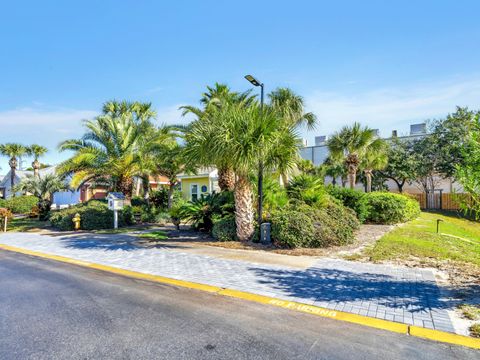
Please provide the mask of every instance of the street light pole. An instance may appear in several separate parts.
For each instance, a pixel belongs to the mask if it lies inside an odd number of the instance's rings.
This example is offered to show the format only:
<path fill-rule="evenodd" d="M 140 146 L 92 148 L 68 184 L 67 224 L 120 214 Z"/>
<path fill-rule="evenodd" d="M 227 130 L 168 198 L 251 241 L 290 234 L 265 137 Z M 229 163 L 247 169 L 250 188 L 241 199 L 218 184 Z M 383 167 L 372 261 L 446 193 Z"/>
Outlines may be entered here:
<path fill-rule="evenodd" d="M 258 171 L 258 186 L 257 184 L 258 192 L 258 198 L 257 202 L 258 206 L 258 218 L 259 234 L 260 242 L 262 239 L 262 232 L 261 225 L 263 221 L 262 212 L 263 214 L 263 156 L 262 149 L 260 149 L 260 155 Z M 263 115 L 264 99 L 264 84 L 251 75 L 246 75 L 245 78 L 253 85 L 261 88 L 260 107 L 260 114 Z"/>

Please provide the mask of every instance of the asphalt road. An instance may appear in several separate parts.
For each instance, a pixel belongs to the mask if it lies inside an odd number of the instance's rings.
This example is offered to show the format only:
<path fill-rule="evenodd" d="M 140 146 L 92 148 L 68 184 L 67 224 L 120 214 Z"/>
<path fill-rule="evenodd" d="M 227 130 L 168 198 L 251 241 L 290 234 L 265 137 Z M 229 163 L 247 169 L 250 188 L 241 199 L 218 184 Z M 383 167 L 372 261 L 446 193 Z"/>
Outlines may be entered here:
<path fill-rule="evenodd" d="M 480 359 L 480 351 L 442 344 L 282 309 L 201 292 L 137 280 L 47 260 L 0 251 L 0 359 L 273 359 L 436 359 Z"/>

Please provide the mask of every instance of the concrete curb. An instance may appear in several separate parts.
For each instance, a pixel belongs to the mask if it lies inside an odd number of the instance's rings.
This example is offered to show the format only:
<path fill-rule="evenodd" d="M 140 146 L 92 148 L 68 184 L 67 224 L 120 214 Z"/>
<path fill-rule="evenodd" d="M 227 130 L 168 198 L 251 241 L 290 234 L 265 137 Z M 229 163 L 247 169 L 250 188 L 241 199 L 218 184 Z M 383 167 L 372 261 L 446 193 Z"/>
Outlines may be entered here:
<path fill-rule="evenodd" d="M 463 346 L 476 349 L 480 349 L 480 339 L 473 338 L 455 334 L 413 326 L 396 322 L 374 318 L 328 309 L 306 304 L 269 297 L 241 291 L 181 280 L 127 270 L 110 266 L 87 262 L 61 256 L 43 253 L 2 244 L 0 244 L 0 250 L 4 250 L 62 262 L 70 264 L 113 273 L 124 276 L 170 285 L 213 293 L 221 296 L 225 296 L 260 303 L 315 315 L 370 327 L 413 336 L 440 342 Z"/>

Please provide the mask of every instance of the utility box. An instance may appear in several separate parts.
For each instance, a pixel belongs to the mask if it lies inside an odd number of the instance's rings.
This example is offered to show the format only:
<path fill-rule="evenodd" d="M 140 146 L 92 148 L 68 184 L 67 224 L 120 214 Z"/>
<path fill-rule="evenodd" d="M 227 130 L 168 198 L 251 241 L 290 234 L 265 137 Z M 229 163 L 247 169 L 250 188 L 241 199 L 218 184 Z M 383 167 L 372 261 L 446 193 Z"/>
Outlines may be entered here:
<path fill-rule="evenodd" d="M 115 211 L 123 209 L 125 201 L 125 196 L 123 193 L 117 192 L 110 192 L 107 197 L 108 204 L 108 208 Z"/>

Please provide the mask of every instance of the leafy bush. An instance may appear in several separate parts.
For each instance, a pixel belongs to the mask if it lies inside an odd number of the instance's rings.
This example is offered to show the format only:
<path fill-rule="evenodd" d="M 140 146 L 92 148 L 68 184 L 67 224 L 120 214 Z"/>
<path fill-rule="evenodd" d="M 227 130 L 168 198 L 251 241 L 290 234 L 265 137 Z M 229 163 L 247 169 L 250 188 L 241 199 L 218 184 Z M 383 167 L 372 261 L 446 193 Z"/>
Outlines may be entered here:
<path fill-rule="evenodd" d="M 315 229 L 313 223 L 312 218 L 301 211 L 289 210 L 272 214 L 271 221 L 271 237 L 274 242 L 275 243 L 280 246 L 293 248 L 298 247 L 309 247 L 314 238 Z"/>
<path fill-rule="evenodd" d="M 353 242 L 354 238 L 354 232 L 359 226 L 359 222 L 352 210 L 334 202 L 330 202 L 324 208 L 312 207 L 305 204 L 301 205 L 297 204 L 289 207 L 280 212 L 273 214 L 271 218 L 272 228 L 271 236 L 275 243 L 281 246 L 292 247 L 323 247 L 343 245 Z"/>
<path fill-rule="evenodd" d="M 146 200 L 144 198 L 137 196 L 133 197 L 132 196 L 131 202 L 131 206 L 135 207 L 138 206 L 143 206 L 148 205 Z"/>
<path fill-rule="evenodd" d="M 37 197 L 29 195 L 22 196 L 12 197 L 6 200 L 3 206 L 7 208 L 15 214 L 29 214 L 34 206 L 38 204 L 39 200 Z"/>
<path fill-rule="evenodd" d="M 149 200 L 155 207 L 165 209 L 168 207 L 168 190 L 164 188 L 161 188 L 161 189 L 153 191 L 150 194 Z"/>
<path fill-rule="evenodd" d="M 416 218 L 420 213 L 420 206 L 416 200 L 404 195 L 384 192 L 373 192 L 365 194 L 364 198 L 362 199 L 370 209 L 367 220 L 374 223 L 385 224 L 392 224 L 405 222 Z"/>
<path fill-rule="evenodd" d="M 222 217 L 232 215 L 234 211 L 234 206 L 233 193 L 225 191 L 220 193 L 209 194 L 206 196 L 202 196 L 198 199 L 192 202 L 187 202 L 179 209 L 178 214 L 181 219 L 191 223 L 193 228 L 197 230 L 211 231 L 213 227 L 213 217 Z"/>
<path fill-rule="evenodd" d="M 295 176 L 290 182 L 287 188 L 287 192 L 290 198 L 301 200 L 307 204 L 313 206 L 322 207 L 329 203 L 329 198 L 325 190 L 323 179 L 312 175 L 302 174 L 301 175 Z"/>
<path fill-rule="evenodd" d="M 91 201 L 85 204 L 81 204 L 62 210 L 51 212 L 50 219 L 51 224 L 58 229 L 66 231 L 74 229 L 74 225 L 72 220 L 76 213 L 80 214 L 81 219 L 80 226 L 81 230 L 93 230 L 113 228 L 113 211 L 109 210 L 106 203 L 94 200 L 96 201 Z M 128 220 L 129 212 L 119 212 L 119 226 L 126 226 Z"/>
<path fill-rule="evenodd" d="M 347 188 L 332 186 L 331 185 L 326 188 L 328 193 L 333 197 L 341 202 L 345 206 L 355 211 L 357 217 L 362 223 L 367 219 L 369 214 L 369 210 L 368 203 L 362 200 L 365 195 L 365 193 L 358 190 Z"/>
<path fill-rule="evenodd" d="M 216 240 L 223 241 L 232 241 L 237 240 L 236 233 L 236 227 L 235 218 L 232 216 L 221 218 L 215 221 L 212 230 L 212 235 Z"/>

